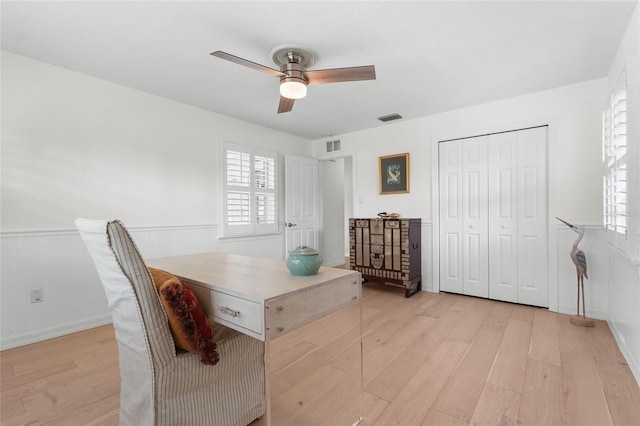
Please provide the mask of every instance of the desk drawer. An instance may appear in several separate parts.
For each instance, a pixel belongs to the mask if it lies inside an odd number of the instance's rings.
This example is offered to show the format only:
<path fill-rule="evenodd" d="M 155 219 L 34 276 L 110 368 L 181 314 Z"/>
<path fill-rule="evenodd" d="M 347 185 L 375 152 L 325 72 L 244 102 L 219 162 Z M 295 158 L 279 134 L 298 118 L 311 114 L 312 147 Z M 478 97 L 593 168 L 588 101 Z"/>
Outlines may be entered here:
<path fill-rule="evenodd" d="M 263 334 L 262 319 L 263 311 L 260 304 L 224 293 L 212 290 L 210 294 L 210 304 L 209 315 L 214 317 L 214 320 L 226 325 L 232 325 L 232 328 L 240 327 L 251 331 L 258 334 Z"/>
<path fill-rule="evenodd" d="M 344 278 L 334 282 L 303 290 L 297 293 L 267 301 L 267 321 L 269 340 L 278 337 L 290 331 L 324 316 L 361 298 L 361 279 L 359 275 Z"/>

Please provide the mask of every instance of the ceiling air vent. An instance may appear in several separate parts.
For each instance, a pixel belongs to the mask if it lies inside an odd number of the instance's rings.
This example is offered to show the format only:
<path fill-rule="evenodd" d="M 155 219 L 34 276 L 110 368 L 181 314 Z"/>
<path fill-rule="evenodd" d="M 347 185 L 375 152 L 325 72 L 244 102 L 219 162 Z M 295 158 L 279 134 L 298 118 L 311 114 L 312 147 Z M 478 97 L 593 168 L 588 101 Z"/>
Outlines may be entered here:
<path fill-rule="evenodd" d="M 395 120 L 400 119 L 403 117 L 397 113 L 387 115 L 378 117 L 378 121 L 379 120 L 383 122 L 386 122 Z"/>
<path fill-rule="evenodd" d="M 338 151 L 341 149 L 341 144 L 340 140 L 335 140 L 331 141 L 326 141 L 326 152 L 328 153 Z"/>

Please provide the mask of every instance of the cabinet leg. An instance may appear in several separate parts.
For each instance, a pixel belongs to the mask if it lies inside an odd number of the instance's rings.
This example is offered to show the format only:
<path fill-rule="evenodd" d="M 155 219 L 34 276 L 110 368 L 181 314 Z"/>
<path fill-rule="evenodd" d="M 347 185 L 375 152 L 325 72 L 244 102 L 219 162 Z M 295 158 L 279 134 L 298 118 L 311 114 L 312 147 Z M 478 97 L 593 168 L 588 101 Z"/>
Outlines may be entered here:
<path fill-rule="evenodd" d="M 405 298 L 408 298 L 412 296 L 417 292 L 422 290 L 421 281 L 421 280 L 414 284 L 413 284 L 409 287 L 405 288 Z"/>

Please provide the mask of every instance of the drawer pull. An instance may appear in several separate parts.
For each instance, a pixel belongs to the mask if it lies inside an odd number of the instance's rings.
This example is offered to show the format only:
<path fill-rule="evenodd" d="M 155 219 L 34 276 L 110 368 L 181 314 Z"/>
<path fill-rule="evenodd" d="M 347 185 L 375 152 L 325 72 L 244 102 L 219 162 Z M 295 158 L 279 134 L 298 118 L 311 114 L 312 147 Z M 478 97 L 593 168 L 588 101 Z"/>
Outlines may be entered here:
<path fill-rule="evenodd" d="M 237 317 L 240 316 L 240 311 L 237 311 L 232 309 L 225 306 L 220 306 L 218 309 L 220 312 L 231 316 L 233 317 Z"/>
<path fill-rule="evenodd" d="M 283 311 L 285 309 L 283 305 L 280 305 L 277 307 L 278 311 Z"/>
<path fill-rule="evenodd" d="M 284 327 L 282 326 L 278 326 L 277 329 L 279 332 L 283 332 L 284 331 Z"/>

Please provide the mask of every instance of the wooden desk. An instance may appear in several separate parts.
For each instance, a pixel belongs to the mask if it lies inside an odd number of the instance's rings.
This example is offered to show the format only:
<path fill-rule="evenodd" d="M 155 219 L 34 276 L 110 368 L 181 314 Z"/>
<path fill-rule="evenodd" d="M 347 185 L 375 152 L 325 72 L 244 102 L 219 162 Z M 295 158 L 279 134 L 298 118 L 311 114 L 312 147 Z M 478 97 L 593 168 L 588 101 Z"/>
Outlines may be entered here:
<path fill-rule="evenodd" d="M 271 425 L 273 416 L 275 423 L 306 424 L 317 423 L 310 417 L 319 416 L 332 424 L 354 424 L 359 423 L 362 392 L 362 345 L 358 345 L 359 354 L 356 371 L 351 374 L 346 374 L 338 369 L 322 369 L 327 382 L 342 380 L 341 387 L 348 387 L 353 390 L 341 402 L 346 405 L 340 408 L 317 401 L 307 404 L 307 413 L 294 413 L 278 404 L 272 407 L 272 399 L 274 395 L 272 380 L 277 373 L 270 362 L 271 341 L 361 299 L 361 274 L 356 271 L 322 267 L 315 276 L 292 276 L 282 261 L 215 252 L 147 260 L 147 265 L 170 272 L 185 281 L 200 300 L 205 310 L 215 321 L 265 342 L 266 390 L 266 416 L 255 424 L 262 425 Z M 301 401 L 306 397 L 296 395 L 286 400 Z M 297 336 L 293 333 L 275 344 Z M 361 318 L 357 324 L 361 328 Z"/>
<path fill-rule="evenodd" d="M 318 274 L 310 276 L 292 276 L 282 261 L 215 252 L 146 260 L 148 266 L 167 271 L 183 279 L 197 296 L 206 312 L 217 322 L 263 341 L 271 340 L 361 299 L 361 276 L 360 272 L 333 268 L 321 267 Z"/>

